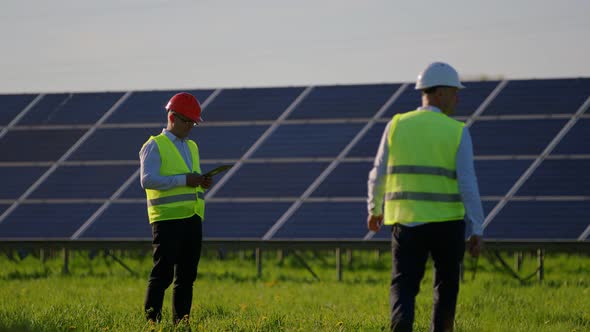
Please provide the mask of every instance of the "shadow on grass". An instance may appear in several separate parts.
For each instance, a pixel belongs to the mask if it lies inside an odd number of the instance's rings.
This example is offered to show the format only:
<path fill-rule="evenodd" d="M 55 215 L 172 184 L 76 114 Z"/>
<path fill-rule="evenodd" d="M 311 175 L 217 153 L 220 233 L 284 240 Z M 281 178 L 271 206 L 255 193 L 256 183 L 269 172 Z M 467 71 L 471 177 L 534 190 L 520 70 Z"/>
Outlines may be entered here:
<path fill-rule="evenodd" d="M 41 279 L 49 277 L 51 275 L 51 271 L 48 269 L 46 269 L 42 271 L 32 271 L 28 272 L 14 271 L 8 273 L 4 275 L 0 276 L 0 280 L 30 280 Z"/>

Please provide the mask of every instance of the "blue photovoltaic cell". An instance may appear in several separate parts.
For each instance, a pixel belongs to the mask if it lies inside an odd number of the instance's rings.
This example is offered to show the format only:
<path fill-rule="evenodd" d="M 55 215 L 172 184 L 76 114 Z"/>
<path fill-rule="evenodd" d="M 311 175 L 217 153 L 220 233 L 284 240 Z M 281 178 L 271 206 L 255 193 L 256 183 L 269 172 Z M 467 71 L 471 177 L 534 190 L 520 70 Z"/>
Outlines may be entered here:
<path fill-rule="evenodd" d="M 220 197 L 299 197 L 320 174 L 327 167 L 328 163 L 245 163 L 233 176 L 218 192 L 215 196 Z"/>
<path fill-rule="evenodd" d="M 587 201 L 511 201 L 504 208 L 488 226 L 485 230 L 485 237 L 491 239 L 540 239 L 555 240 L 559 239 L 576 240 L 583 232 L 590 223 L 590 212 Z"/>
<path fill-rule="evenodd" d="M 590 173 L 587 171 L 590 170 L 590 159 L 572 159 L 568 160 L 544 160 L 516 194 L 519 196 L 590 196 Z"/>
<path fill-rule="evenodd" d="M 171 97 L 183 90 L 173 91 L 150 91 L 134 92 L 107 120 L 108 123 L 159 123 L 166 124 L 167 118 L 165 107 Z M 188 92 L 194 95 L 201 104 L 205 101 L 208 96 L 212 93 L 212 90 L 189 90 Z M 206 110 L 203 110 L 203 118 L 206 118 Z"/>
<path fill-rule="evenodd" d="M 390 107 L 383 113 L 381 117 L 384 118 L 391 119 L 394 115 L 399 113 L 403 113 L 415 110 L 422 105 L 421 99 L 421 95 L 420 91 L 414 89 L 414 84 L 410 84 L 404 91 Z"/>
<path fill-rule="evenodd" d="M 483 102 L 499 83 L 498 81 L 489 81 L 487 82 L 464 82 L 466 88 L 459 91 L 458 95 L 459 99 L 455 111 L 454 116 L 470 116 Z M 414 89 L 414 84 L 411 84 L 389 108 L 382 117 L 386 118 L 390 118 L 397 113 L 402 113 L 414 110 L 421 106 L 422 104 L 420 91 Z"/>
<path fill-rule="evenodd" d="M 347 123 L 343 124 L 289 124 L 281 125 L 260 147 L 254 154 L 252 158 L 266 158 L 273 157 L 277 158 L 310 157 L 336 157 L 359 131 L 364 124 L 354 123 Z"/>
<path fill-rule="evenodd" d="M 100 204 L 89 204 L 20 204 L 0 225 L 0 238 L 68 238 L 73 235 L 78 228 L 100 207 Z"/>
<path fill-rule="evenodd" d="M 120 198 L 141 198 L 145 199 L 146 197 L 145 190 L 141 187 L 140 178 L 141 175 L 138 175 L 135 179 L 123 193 Z"/>
<path fill-rule="evenodd" d="M 21 162 L 28 161 L 56 161 L 84 134 L 86 130 L 10 130 L 0 141 L 0 161 L 17 161 Z"/>
<path fill-rule="evenodd" d="M 109 198 L 127 179 L 137 168 L 133 166 L 119 165 L 104 165 L 102 166 L 62 166 L 58 168 L 42 183 L 40 187 L 31 194 L 30 198 L 45 198 L 49 199 L 62 198 Z"/>
<path fill-rule="evenodd" d="M 49 168 L 47 167 L 0 167 L 0 183 L 2 183 L 2 190 L 0 190 L 0 199 L 17 199 Z"/>
<path fill-rule="evenodd" d="M 264 125 L 248 126 L 212 126 L 208 127 L 206 126 L 199 126 L 192 130 L 190 137 L 197 142 L 201 159 L 240 159 L 247 151 L 267 129 L 269 127 Z"/>
<path fill-rule="evenodd" d="M 357 143 L 351 150 L 346 157 L 368 157 L 373 158 L 375 157 L 385 128 L 387 123 L 379 122 L 381 123 L 375 123 L 365 134 Z"/>
<path fill-rule="evenodd" d="M 579 119 L 576 123 L 564 137 L 551 154 L 590 154 L 590 119 L 584 118 L 583 119 Z"/>
<path fill-rule="evenodd" d="M 280 116 L 287 108 L 301 93 L 304 88 L 298 88 L 291 87 L 287 88 L 259 88 L 237 89 L 224 89 L 208 107 L 203 117 L 206 122 L 223 121 L 251 121 L 274 120 Z"/>
<path fill-rule="evenodd" d="M 337 118 L 371 118 L 397 90 L 400 85 L 396 84 L 381 84 L 377 85 L 358 85 L 336 86 L 328 86 L 316 87 L 312 91 L 290 115 L 288 119 L 314 119 Z"/>
<path fill-rule="evenodd" d="M 367 212 L 366 203 L 335 202 L 325 203 L 308 202 L 303 204 L 295 213 L 274 236 L 273 239 L 298 239 L 302 238 L 313 239 L 361 239 L 366 235 L 367 231 L 366 221 L 367 219 Z"/>
<path fill-rule="evenodd" d="M 367 181 L 369 172 L 373 166 L 373 162 L 344 162 L 339 164 L 312 194 L 311 197 L 367 197 Z"/>
<path fill-rule="evenodd" d="M 139 153 L 143 144 L 148 140 L 151 135 L 156 136 L 161 133 L 162 128 L 107 128 L 103 129 L 97 129 L 74 153 L 68 160 L 137 160 L 137 165 L 139 168 Z"/>
<path fill-rule="evenodd" d="M 533 162 L 533 160 L 475 160 L 475 168 L 481 196 L 504 196 L 524 172 Z"/>
<path fill-rule="evenodd" d="M 18 123 L 20 125 L 35 125 L 58 124 L 93 124 L 98 120 L 122 97 L 123 93 L 89 93 L 67 94 L 52 94 L 44 96 L 39 103 L 34 106 Z"/>
<path fill-rule="evenodd" d="M 504 156 L 494 160 L 477 158 L 475 165 L 486 216 L 498 203 L 489 198 L 504 196 L 534 160 L 514 158 L 523 155 L 535 157 L 543 151 L 568 120 L 549 116 L 553 114 L 573 114 L 590 94 L 590 78 L 522 81 L 511 81 L 481 115 L 543 115 L 544 119 L 478 119 L 470 129 L 475 156 Z M 99 128 L 67 159 L 77 161 L 134 161 L 134 165 L 61 165 L 31 194 L 30 199 L 107 199 L 139 168 L 139 149 L 150 136 L 159 134 L 166 123 L 165 104 L 177 91 L 147 91 L 133 93 L 106 121 L 117 124 L 153 124 L 136 128 Z M 1 180 L 5 185 L 0 198 L 6 200 L 0 207 L 0 214 L 10 206 L 9 202 L 21 196 L 49 167 L 30 164 L 19 166 L 8 162 L 38 162 L 57 161 L 88 129 L 56 130 L 17 127 L 21 125 L 64 124 L 94 124 L 124 93 L 98 93 L 46 94 L 0 141 Z M 315 87 L 288 118 L 304 122 L 281 124 L 254 153 L 253 158 L 335 158 L 367 123 L 308 123 L 315 119 L 365 119 L 371 117 L 397 90 L 399 84 Z M 260 239 L 288 209 L 293 202 L 259 203 L 223 202 L 223 198 L 298 198 L 331 162 L 293 160 L 289 162 L 246 162 L 207 204 L 204 231 L 207 239 Z M 193 129 L 190 135 L 199 145 L 202 169 L 206 171 L 218 165 L 220 159 L 238 160 L 261 136 L 270 125 L 219 125 L 218 121 L 273 121 L 300 95 L 305 87 L 224 89 L 202 113 L 206 123 Z M 487 239 L 576 240 L 588 226 L 590 218 L 586 200 L 509 201 L 484 232 Z M 582 156 L 590 153 L 590 119 L 581 117 L 556 147 L 551 156 L 574 155 L 568 158 L 545 159 L 515 196 L 590 196 L 590 179 L 586 175 L 590 162 Z M 343 160 L 311 194 L 311 198 L 366 197 L 366 181 L 386 123 L 394 113 L 411 111 L 421 104 L 420 95 L 411 84 L 351 150 L 346 158 L 367 158 L 362 161 Z M 367 202 L 320 202 L 306 201 L 277 233 L 274 239 L 362 239 L 366 234 Z M 0 225 L 0 237 L 69 238 L 102 204 L 35 204 L 25 202 L 16 208 Z M 101 238 L 152 238 L 147 218 L 144 191 L 137 176 L 120 198 L 141 200 L 133 203 L 119 201 L 111 205 L 81 237 L 88 239 Z M 500 82 L 465 82 L 467 89 L 460 91 L 456 117 L 470 116 Z M 0 95 L 0 127 L 5 126 L 37 96 L 30 95 Z M 391 236 L 391 227 L 385 227 L 372 239 L 389 241 Z M 214 90 L 190 90 L 202 103 Z"/>
<path fill-rule="evenodd" d="M 590 78 L 582 78 L 580 79 L 560 79 L 538 80 L 521 80 L 509 81 L 502 91 L 491 103 L 486 109 L 483 115 L 504 115 L 527 114 L 553 114 L 574 113 L 590 95 Z"/>
<path fill-rule="evenodd" d="M 18 95 L 10 94 L 4 94 L 0 96 L 0 125 L 6 125 L 10 123 L 14 118 L 31 103 L 37 95 L 31 94 Z"/>
<path fill-rule="evenodd" d="M 565 124 L 568 120 L 546 119 L 539 119 L 537 120 L 511 120 L 489 121 L 476 121 L 469 130 L 473 141 L 473 147 L 475 155 L 537 155 L 541 153 Z"/>
<path fill-rule="evenodd" d="M 147 208 L 145 203 L 137 203 L 123 204 L 115 203 L 110 205 L 102 215 L 82 234 L 80 238 L 146 238 L 151 239 L 152 235 L 151 228 L 147 214 Z"/>
<path fill-rule="evenodd" d="M 160 134 L 162 129 L 154 128 L 111 128 L 96 130 L 90 138 L 72 155 L 71 160 L 138 160 L 139 166 L 139 153 L 143 144 L 151 137 Z M 188 136 L 198 144 L 200 159 L 239 159 L 267 128 L 267 126 L 198 126 L 193 129 Z"/>
<path fill-rule="evenodd" d="M 289 207 L 291 203 L 217 203 L 206 202 L 205 220 L 203 226 L 203 231 L 205 239 L 220 238 L 255 238 L 260 239 L 275 223 Z"/>

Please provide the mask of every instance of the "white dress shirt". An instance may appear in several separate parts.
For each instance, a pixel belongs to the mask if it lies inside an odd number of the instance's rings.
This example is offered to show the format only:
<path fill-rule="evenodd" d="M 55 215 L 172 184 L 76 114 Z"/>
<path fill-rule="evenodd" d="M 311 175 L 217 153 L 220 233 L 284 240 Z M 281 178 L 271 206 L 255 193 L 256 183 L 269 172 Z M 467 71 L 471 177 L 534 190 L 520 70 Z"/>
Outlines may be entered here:
<path fill-rule="evenodd" d="M 483 236 L 483 211 L 474 167 L 472 141 L 467 127 L 463 127 L 461 139 L 458 149 L 456 159 L 456 170 L 459 190 L 465 210 L 466 232 L 466 236 L 475 235 Z M 387 164 L 389 153 L 389 147 L 388 140 L 391 124 L 391 120 L 385 128 L 374 163 L 374 168 L 369 172 L 368 187 L 368 211 L 370 215 L 378 216 L 383 215 L 383 208 L 385 189 L 385 180 L 387 173 Z M 441 113 L 441 110 L 433 106 L 419 108 L 419 110 L 427 110 Z M 413 222 L 409 223 L 404 223 L 405 226 L 416 226 L 424 224 L 423 222 Z"/>

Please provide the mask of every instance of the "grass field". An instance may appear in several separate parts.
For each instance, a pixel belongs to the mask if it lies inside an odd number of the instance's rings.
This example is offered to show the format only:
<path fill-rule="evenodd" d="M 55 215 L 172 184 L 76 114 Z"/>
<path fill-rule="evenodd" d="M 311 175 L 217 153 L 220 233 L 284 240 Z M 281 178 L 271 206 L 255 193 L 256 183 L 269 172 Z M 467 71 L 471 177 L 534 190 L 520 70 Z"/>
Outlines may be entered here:
<path fill-rule="evenodd" d="M 322 251 L 318 257 L 309 251 L 301 254 L 321 279 L 317 281 L 291 255 L 279 262 L 274 251 L 265 253 L 262 279 L 256 279 L 256 269 L 251 254 L 229 253 L 224 261 L 217 259 L 214 251 L 208 251 L 202 259 L 195 288 L 190 326 L 193 331 L 385 331 L 388 325 L 388 288 L 390 268 L 390 254 L 378 256 L 373 252 L 355 252 L 351 266 L 345 265 L 344 282 L 337 282 L 333 255 Z M 151 267 L 150 257 L 136 254 L 120 256 L 139 276 L 133 276 L 110 258 L 99 255 L 91 259 L 86 251 L 72 254 L 69 276 L 61 275 L 61 259 L 50 259 L 43 264 L 31 255 L 23 259 L 8 259 L 6 255 L 0 255 L 0 331 L 175 331 L 171 321 L 170 288 L 166 294 L 163 323 L 151 327 L 143 320 L 142 307 L 148 273 Z M 472 261 L 467 261 L 465 280 L 461 285 L 455 331 L 590 331 L 590 257 L 579 255 L 548 255 L 545 264 L 545 282 L 539 285 L 536 280 L 523 284 L 496 269 L 485 260 L 480 259 L 476 276 L 472 281 Z M 432 301 L 431 270 L 426 275 L 417 301 L 415 331 L 428 331 Z M 522 274 L 536 270 L 536 261 L 526 254 Z M 505 258 L 512 263 L 512 257 L 505 254 Z"/>

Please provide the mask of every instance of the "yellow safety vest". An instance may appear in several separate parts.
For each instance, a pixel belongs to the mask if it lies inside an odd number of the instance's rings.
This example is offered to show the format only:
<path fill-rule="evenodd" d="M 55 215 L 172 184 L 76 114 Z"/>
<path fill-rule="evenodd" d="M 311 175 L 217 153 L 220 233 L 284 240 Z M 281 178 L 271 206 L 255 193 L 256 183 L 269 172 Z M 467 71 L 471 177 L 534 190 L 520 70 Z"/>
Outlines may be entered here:
<path fill-rule="evenodd" d="M 456 156 L 460 141 L 464 124 L 441 113 L 425 110 L 417 110 L 406 113 L 398 114 L 393 117 L 388 139 L 389 151 L 387 169 L 384 220 L 384 224 L 391 225 L 398 223 L 421 222 L 439 222 L 463 219 L 465 211 L 459 192 L 456 170 Z"/>
<path fill-rule="evenodd" d="M 203 221 L 205 205 L 203 188 L 199 186 L 195 188 L 187 186 L 183 186 L 165 190 L 146 189 L 148 211 L 148 215 L 150 223 L 158 221 L 170 220 L 187 218 L 197 214 Z M 164 133 L 157 136 L 151 136 L 144 145 L 153 139 L 156 143 L 158 147 L 161 159 L 160 175 L 167 176 L 177 175 L 191 173 L 196 173 L 201 174 L 199 159 L 199 154 L 197 144 L 191 140 L 187 140 L 192 159 L 192 170 L 189 170 L 187 165 L 178 150 L 172 142 Z"/>

